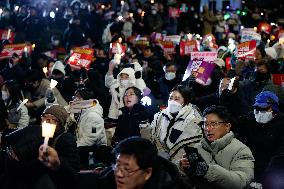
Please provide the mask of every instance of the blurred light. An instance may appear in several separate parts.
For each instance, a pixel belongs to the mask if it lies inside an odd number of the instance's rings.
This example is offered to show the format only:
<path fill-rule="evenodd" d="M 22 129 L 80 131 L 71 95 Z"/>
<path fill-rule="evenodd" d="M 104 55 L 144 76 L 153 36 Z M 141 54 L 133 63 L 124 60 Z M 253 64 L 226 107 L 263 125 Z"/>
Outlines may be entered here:
<path fill-rule="evenodd" d="M 32 48 L 34 49 L 36 45 L 34 44 L 32 44 Z"/>
<path fill-rule="evenodd" d="M 241 12 L 242 11 L 238 10 L 236 12 L 239 16 Z"/>
<path fill-rule="evenodd" d="M 271 35 L 270 38 L 271 41 L 275 40 L 275 36 L 273 35 Z"/>
<path fill-rule="evenodd" d="M 53 20 L 55 18 L 55 14 L 52 10 L 49 15 Z"/>
<path fill-rule="evenodd" d="M 57 13 L 59 9 L 56 7 L 56 8 Z"/>
<path fill-rule="evenodd" d="M 267 43 L 270 43 L 270 39 L 267 39 Z"/>
<path fill-rule="evenodd" d="M 224 20 L 228 20 L 230 18 L 230 14 L 229 13 L 225 13 L 227 14 L 224 14 Z"/>
<path fill-rule="evenodd" d="M 230 6 L 226 6 L 227 11 L 229 8 L 230 10 Z"/>
<path fill-rule="evenodd" d="M 121 1 L 121 5 L 124 5 L 125 2 L 123 1 Z"/>
<path fill-rule="evenodd" d="M 46 10 L 44 10 L 42 16 L 45 17 L 46 17 L 47 14 Z"/>
<path fill-rule="evenodd" d="M 101 5 L 101 8 L 104 9 L 105 7 L 105 5 Z"/>
<path fill-rule="evenodd" d="M 245 2 L 246 1 L 242 1 L 243 5 Z"/>
<path fill-rule="evenodd" d="M 271 26 L 277 26 L 275 27 L 279 26 L 275 23 L 270 23 Z"/>
<path fill-rule="evenodd" d="M 120 43 L 122 42 L 122 38 L 120 36 L 118 39 L 119 44 Z"/>
<path fill-rule="evenodd" d="M 0 16 L 3 12 L 3 9 L 1 7 L 0 10 Z"/>
<path fill-rule="evenodd" d="M 120 21 L 123 20 L 123 16 L 118 16 L 118 20 Z"/>
<path fill-rule="evenodd" d="M 19 6 L 17 4 L 14 9 L 16 11 L 20 10 L 19 9 Z"/>
<path fill-rule="evenodd" d="M 252 28 L 255 30 L 253 31 L 257 31 L 257 27 Z"/>
<path fill-rule="evenodd" d="M 240 27 L 241 30 L 245 28 L 244 27 L 243 25 L 241 26 Z"/>
<path fill-rule="evenodd" d="M 133 17 L 133 13 L 129 13 L 129 16 L 132 17 Z"/>
<path fill-rule="evenodd" d="M 261 12 L 261 16 L 265 15 L 263 14 L 265 13 Z"/>
<path fill-rule="evenodd" d="M 141 99 L 142 105 L 146 106 L 144 105 L 151 106 L 151 101 L 152 101 L 150 97 L 146 96 L 145 96 Z"/>

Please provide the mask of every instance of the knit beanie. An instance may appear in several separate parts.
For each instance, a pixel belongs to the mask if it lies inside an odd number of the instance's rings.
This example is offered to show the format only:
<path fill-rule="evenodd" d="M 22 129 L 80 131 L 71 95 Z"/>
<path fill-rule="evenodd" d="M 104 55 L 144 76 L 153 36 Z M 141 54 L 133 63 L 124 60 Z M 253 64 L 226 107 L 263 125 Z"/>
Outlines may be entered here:
<path fill-rule="evenodd" d="M 67 119 L 68 118 L 68 114 L 64 107 L 60 105 L 52 105 L 48 107 L 44 110 L 43 115 L 46 114 L 50 114 L 54 116 L 59 120 L 60 124 L 60 125 L 64 127 Z"/>

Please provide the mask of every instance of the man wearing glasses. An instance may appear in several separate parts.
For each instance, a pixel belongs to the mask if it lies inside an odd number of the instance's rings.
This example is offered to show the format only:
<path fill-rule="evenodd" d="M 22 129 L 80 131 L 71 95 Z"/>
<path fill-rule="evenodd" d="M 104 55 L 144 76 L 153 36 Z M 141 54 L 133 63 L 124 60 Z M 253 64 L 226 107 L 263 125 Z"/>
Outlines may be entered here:
<path fill-rule="evenodd" d="M 195 148 L 185 148 L 186 155 L 180 161 L 180 166 L 189 177 L 190 179 L 194 180 L 196 187 L 199 188 L 211 186 L 210 188 L 222 188 L 239 189 L 244 188 L 249 185 L 253 178 L 254 162 L 254 158 L 249 148 L 238 140 L 234 138 L 234 134 L 231 132 L 232 120 L 228 111 L 224 106 L 214 106 L 214 105 L 205 109 L 203 113 L 204 120 L 202 126 L 205 137 L 200 143 L 195 146 Z"/>

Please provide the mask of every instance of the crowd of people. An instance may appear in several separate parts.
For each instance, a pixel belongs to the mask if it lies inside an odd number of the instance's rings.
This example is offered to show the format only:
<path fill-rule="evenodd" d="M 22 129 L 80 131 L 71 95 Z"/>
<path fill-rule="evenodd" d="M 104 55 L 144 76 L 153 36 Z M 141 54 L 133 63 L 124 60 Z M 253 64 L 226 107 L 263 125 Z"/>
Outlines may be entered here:
<path fill-rule="evenodd" d="M 273 189 L 284 187 L 284 156 L 284 126 L 284 19 L 280 14 L 283 10 L 283 2 L 279 7 L 272 9 L 262 9 L 248 3 L 238 10 L 231 10 L 229 6 L 220 11 L 213 12 L 205 5 L 200 13 L 199 8 L 182 1 L 175 0 L 157 1 L 122 0 L 115 3 L 106 1 L 98 2 L 90 0 L 58 1 L 16 1 L 8 0 L 0 5 L 0 88 L 0 188 L 44 188 L 48 189 L 73 188 L 111 188 L 128 189 L 157 188 L 161 189 L 174 188 L 266 188 Z M 211 63 L 213 67 L 205 81 L 201 80 L 198 74 L 208 71 L 199 69 L 195 70 L 191 67 L 194 61 L 189 52 L 182 49 L 182 42 L 192 42 L 196 45 L 191 52 L 215 52 L 216 56 Z M 238 48 L 241 43 L 251 41 L 256 43 L 249 60 L 238 55 Z M 42 127 L 47 123 L 55 126 L 55 132 L 46 145 Z M 88 65 L 82 54 L 77 54 L 76 65 L 73 65 L 75 48 L 92 53 Z M 256 38 L 245 40 L 243 31 L 249 31 Z M 7 56 L 3 54 L 9 46 L 14 47 Z M 15 49 L 24 43 L 23 51 Z M 163 43 L 165 38 L 174 40 L 169 42 Z M 206 60 L 202 59 L 200 67 Z"/>

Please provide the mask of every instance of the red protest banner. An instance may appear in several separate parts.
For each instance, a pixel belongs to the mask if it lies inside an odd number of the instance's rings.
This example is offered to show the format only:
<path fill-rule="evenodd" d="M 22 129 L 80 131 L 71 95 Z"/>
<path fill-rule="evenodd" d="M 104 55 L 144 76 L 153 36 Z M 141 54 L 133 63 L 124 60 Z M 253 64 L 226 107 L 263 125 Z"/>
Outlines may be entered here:
<path fill-rule="evenodd" d="M 237 55 L 236 57 L 240 59 L 249 60 L 255 60 L 256 41 L 254 40 L 245 42 L 239 44 L 237 48 Z"/>
<path fill-rule="evenodd" d="M 198 51 L 196 40 L 193 40 L 189 41 L 181 41 L 180 44 L 180 54 L 181 56 L 188 55 L 192 52 L 197 51 Z"/>
<path fill-rule="evenodd" d="M 123 45 L 119 43 L 111 43 L 110 46 L 110 52 L 113 54 L 121 54 L 123 57 L 126 51 L 126 46 Z"/>
<path fill-rule="evenodd" d="M 29 45 L 25 43 L 21 43 L 23 44 L 8 44 L 4 46 L 2 52 L 1 50 L 0 57 L 2 58 L 6 58 L 13 57 L 11 56 L 15 53 L 21 58 L 23 53 L 26 53 L 26 55 L 30 54 L 32 51 L 32 45 Z"/>
<path fill-rule="evenodd" d="M 15 35 L 15 33 L 10 30 L 12 29 L 4 30 L 0 29 L 0 40 L 7 40 L 10 42 L 8 43 L 13 43 Z"/>
<path fill-rule="evenodd" d="M 71 55 L 67 62 L 72 68 L 76 70 L 80 70 L 82 67 L 88 70 L 90 69 L 90 65 L 94 57 L 94 50 L 91 48 L 80 48 L 78 47 L 73 50 Z"/>
<path fill-rule="evenodd" d="M 161 41 L 160 44 L 163 50 L 166 54 L 175 54 L 175 46 L 173 42 L 169 41 Z"/>
<path fill-rule="evenodd" d="M 262 23 L 259 23 L 257 30 L 258 28 L 258 32 L 264 32 L 268 34 L 270 34 L 271 30 L 272 30 L 272 26 L 269 24 L 264 22 L 260 22 Z"/>
<path fill-rule="evenodd" d="M 284 84 L 284 74 L 272 74 L 273 82 L 275 85 L 280 85 Z"/>

